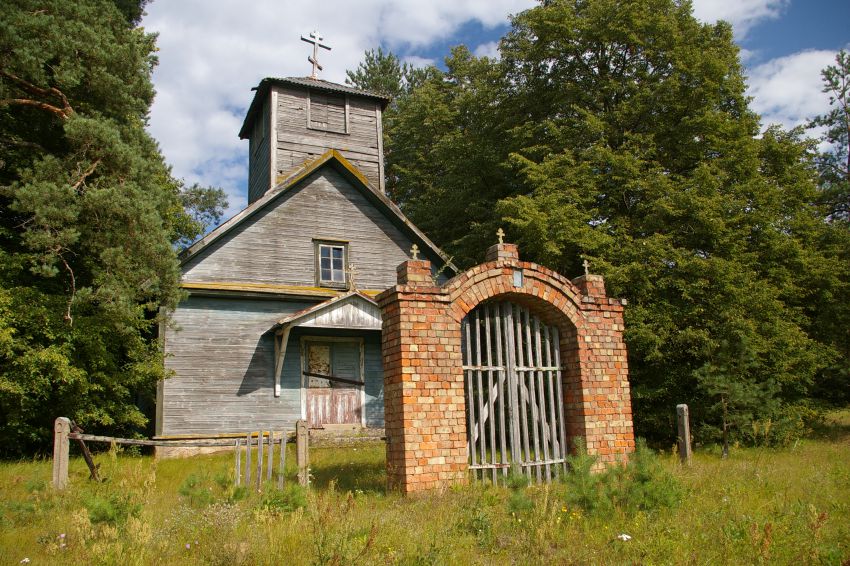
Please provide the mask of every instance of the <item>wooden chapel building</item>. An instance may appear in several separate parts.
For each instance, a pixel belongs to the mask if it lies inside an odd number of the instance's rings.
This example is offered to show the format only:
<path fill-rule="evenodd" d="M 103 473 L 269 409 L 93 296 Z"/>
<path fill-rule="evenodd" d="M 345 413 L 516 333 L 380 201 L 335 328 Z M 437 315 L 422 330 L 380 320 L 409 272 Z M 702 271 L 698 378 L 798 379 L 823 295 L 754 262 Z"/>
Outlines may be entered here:
<path fill-rule="evenodd" d="M 181 253 L 182 286 L 188 293 L 163 328 L 165 363 L 172 376 L 160 383 L 157 395 L 156 434 L 160 437 L 186 437 L 293 428 L 297 419 L 307 419 L 311 427 L 343 426 L 384 428 L 384 382 L 381 348 L 381 313 L 373 297 L 396 282 L 396 269 L 415 244 L 443 282 L 457 273 L 444 254 L 384 195 L 382 131 L 381 116 L 389 100 L 382 96 L 314 78 L 268 78 L 261 80 L 238 136 L 249 141 L 249 182 L 247 207 Z"/>

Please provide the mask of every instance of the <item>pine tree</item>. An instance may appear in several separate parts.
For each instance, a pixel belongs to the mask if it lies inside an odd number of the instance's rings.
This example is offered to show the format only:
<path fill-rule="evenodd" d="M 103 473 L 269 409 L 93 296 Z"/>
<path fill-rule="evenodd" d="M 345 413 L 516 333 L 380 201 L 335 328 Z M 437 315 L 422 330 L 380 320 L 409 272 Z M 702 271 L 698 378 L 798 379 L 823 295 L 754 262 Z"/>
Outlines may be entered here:
<path fill-rule="evenodd" d="M 174 243 L 196 237 L 205 222 L 216 222 L 222 212 L 223 192 L 196 187 L 186 190 L 171 175 L 155 142 L 144 129 L 154 93 L 150 73 L 156 62 L 154 36 L 136 27 L 145 2 L 94 0 L 71 2 L 59 0 L 12 0 L 0 12 L 0 301 L 0 437 L 4 451 L 27 451 L 46 447 L 54 417 L 69 416 L 85 428 L 126 433 L 142 430 L 147 420 L 135 401 L 150 395 L 157 380 L 163 377 L 162 360 L 155 337 L 158 308 L 174 306 L 181 296 Z"/>

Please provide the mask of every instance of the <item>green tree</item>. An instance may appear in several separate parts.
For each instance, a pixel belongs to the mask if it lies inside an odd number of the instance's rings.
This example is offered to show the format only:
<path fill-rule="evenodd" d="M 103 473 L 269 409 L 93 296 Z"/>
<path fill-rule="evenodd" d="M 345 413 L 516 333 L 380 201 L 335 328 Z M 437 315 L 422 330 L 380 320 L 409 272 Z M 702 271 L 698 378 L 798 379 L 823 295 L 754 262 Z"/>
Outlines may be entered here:
<path fill-rule="evenodd" d="M 831 107 L 829 112 L 812 120 L 809 127 L 823 127 L 825 131 L 822 136 L 822 142 L 828 145 L 828 149 L 819 155 L 817 160 L 824 200 L 828 206 L 831 218 L 850 222 L 850 54 L 842 49 L 836 56 L 836 64 L 827 66 L 821 73 L 824 85 L 823 92 L 828 93 Z"/>
<path fill-rule="evenodd" d="M 825 231 L 808 145 L 798 134 L 773 128 L 760 133 L 758 116 L 749 109 L 739 52 L 728 23 L 702 24 L 693 17 L 690 3 L 671 0 L 552 0 L 518 15 L 500 44 L 501 59 L 476 58 L 460 47 L 446 60 L 446 71 L 425 81 L 398 101 L 398 114 L 389 127 L 388 186 L 393 197 L 420 227 L 464 264 L 480 261 L 496 227 L 503 225 L 524 256 L 570 275 L 580 275 L 582 258 L 589 258 L 594 272 L 604 275 L 610 295 L 627 297 L 626 330 L 638 434 L 667 440 L 674 430 L 674 405 L 689 402 L 697 419 L 717 425 L 723 417 L 712 392 L 696 385 L 707 372 L 738 385 L 775 383 L 764 389 L 772 400 L 787 405 L 804 399 L 829 363 L 845 366 L 833 343 L 817 334 L 818 320 L 841 321 L 830 301 L 815 308 L 811 304 L 845 288 L 838 269 L 840 243 Z M 720 363 L 732 328 L 748 371 L 731 371 L 732 363 Z"/>
<path fill-rule="evenodd" d="M 81 426 L 130 434 L 143 428 L 147 419 L 135 403 L 151 393 L 156 380 L 163 376 L 160 350 L 154 338 L 159 307 L 172 308 L 180 298 L 178 266 L 173 243 L 195 237 L 206 223 L 219 219 L 223 193 L 194 187 L 186 188 L 172 177 L 154 140 L 144 130 L 154 93 L 149 75 L 156 62 L 154 36 L 136 27 L 145 2 L 89 0 L 79 2 L 14 0 L 0 10 L 0 305 L 0 438 L 5 453 L 45 448 L 53 418 L 62 415 L 75 419 Z"/>

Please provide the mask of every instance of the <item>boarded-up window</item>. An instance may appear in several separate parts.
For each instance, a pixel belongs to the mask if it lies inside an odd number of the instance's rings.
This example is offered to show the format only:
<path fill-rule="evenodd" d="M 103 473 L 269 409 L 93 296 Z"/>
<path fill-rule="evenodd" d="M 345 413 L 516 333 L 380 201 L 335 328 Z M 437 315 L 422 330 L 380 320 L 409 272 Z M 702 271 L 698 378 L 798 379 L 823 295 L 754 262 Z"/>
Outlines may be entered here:
<path fill-rule="evenodd" d="M 347 133 L 347 123 L 346 100 L 345 96 L 335 94 L 314 92 L 310 92 L 309 121 L 308 126 L 309 128 L 341 133 Z"/>

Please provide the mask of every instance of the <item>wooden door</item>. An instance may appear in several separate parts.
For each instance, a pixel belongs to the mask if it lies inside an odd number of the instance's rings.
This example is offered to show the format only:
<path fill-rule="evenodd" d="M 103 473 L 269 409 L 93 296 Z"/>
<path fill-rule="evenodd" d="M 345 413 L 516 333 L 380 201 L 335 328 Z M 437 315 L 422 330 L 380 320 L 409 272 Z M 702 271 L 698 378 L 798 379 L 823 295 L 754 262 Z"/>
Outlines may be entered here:
<path fill-rule="evenodd" d="M 361 401 L 361 388 L 310 375 L 305 377 L 307 421 L 311 427 L 320 428 L 324 425 L 349 424 L 360 424 L 362 412 Z M 360 343 L 352 341 L 311 340 L 306 342 L 304 366 L 307 373 L 331 376 L 360 381 L 361 377 Z"/>

